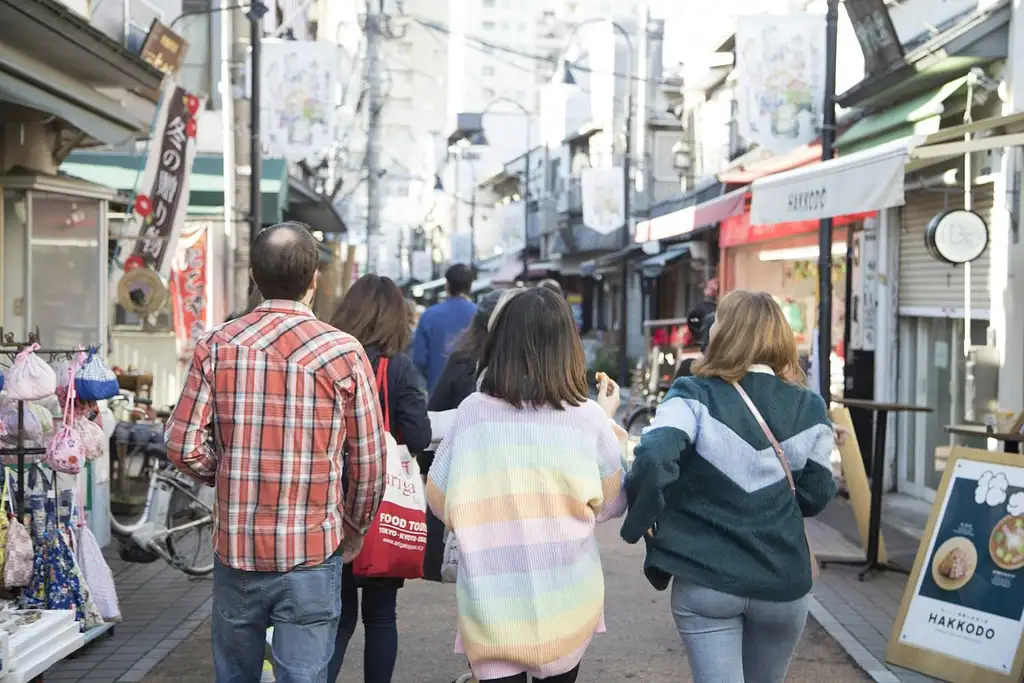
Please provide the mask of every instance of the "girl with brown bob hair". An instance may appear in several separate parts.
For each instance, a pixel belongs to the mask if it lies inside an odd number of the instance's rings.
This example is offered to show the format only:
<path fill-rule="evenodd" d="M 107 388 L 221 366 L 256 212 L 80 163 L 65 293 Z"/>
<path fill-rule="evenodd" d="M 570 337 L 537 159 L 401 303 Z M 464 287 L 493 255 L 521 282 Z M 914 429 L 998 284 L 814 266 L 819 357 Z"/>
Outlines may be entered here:
<path fill-rule="evenodd" d="M 537 682 L 573 683 L 579 674 L 580 662 L 594 633 L 604 630 L 604 581 L 594 530 L 596 523 L 618 516 L 624 511 L 622 451 L 604 408 L 588 398 L 583 351 L 570 308 L 563 297 L 542 287 L 508 295 L 493 314 L 481 361 L 480 390 L 461 402 L 452 425 L 436 453 L 427 482 L 427 499 L 432 511 L 454 533 L 460 552 L 457 582 L 458 650 L 467 654 L 475 678 L 481 682 L 526 683 L 528 674 Z"/>
<path fill-rule="evenodd" d="M 638 444 L 627 484 L 630 508 L 620 533 L 629 544 L 647 539 L 646 577 L 659 591 L 672 587 L 670 605 L 678 632 L 687 649 L 695 683 L 730 681 L 784 683 L 791 658 L 803 632 L 816 562 L 809 549 L 803 519 L 820 513 L 837 492 L 831 468 L 833 432 L 824 400 L 804 386 L 793 333 L 775 299 L 763 292 L 735 291 L 724 297 L 719 306 L 704 357 L 694 365 L 695 376 L 676 380 Z"/>
<path fill-rule="evenodd" d="M 389 414 L 392 433 L 398 443 L 406 445 L 414 454 L 429 447 L 431 440 L 431 425 L 427 414 L 425 382 L 410 357 L 403 353 L 411 336 L 406 301 L 397 285 L 389 278 L 370 273 L 357 280 L 345 295 L 329 323 L 356 338 L 363 346 L 377 381 L 382 413 Z M 349 641 L 355 630 L 361 605 L 365 635 L 364 658 L 364 683 L 390 683 L 398 651 L 398 635 L 396 621 L 397 592 L 404 582 L 400 579 L 354 577 L 351 564 L 345 564 L 342 585 L 342 616 L 339 623 L 334 653 L 329 665 L 327 681 L 338 679 Z"/>

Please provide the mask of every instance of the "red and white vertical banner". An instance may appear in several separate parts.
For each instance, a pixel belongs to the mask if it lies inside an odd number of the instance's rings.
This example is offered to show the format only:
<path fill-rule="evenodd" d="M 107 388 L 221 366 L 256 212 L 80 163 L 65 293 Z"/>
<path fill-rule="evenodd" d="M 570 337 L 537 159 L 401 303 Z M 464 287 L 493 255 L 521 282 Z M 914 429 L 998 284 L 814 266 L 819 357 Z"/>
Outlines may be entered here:
<path fill-rule="evenodd" d="M 199 340 L 211 326 L 211 309 L 209 297 L 209 244 L 211 224 L 205 222 L 186 225 L 179 239 L 170 277 L 170 292 L 173 322 L 179 355 L 183 357 L 190 355 Z"/>

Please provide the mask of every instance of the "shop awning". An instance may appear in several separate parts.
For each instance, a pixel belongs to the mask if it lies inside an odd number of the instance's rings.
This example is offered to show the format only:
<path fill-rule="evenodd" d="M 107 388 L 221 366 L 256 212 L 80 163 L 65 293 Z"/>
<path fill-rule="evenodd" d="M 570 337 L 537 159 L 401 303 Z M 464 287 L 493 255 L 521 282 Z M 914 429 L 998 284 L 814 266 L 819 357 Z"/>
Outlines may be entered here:
<path fill-rule="evenodd" d="M 140 154 L 122 154 L 94 151 L 77 151 L 72 153 L 59 169 L 64 173 L 110 187 L 129 194 L 134 194 L 146 158 Z M 211 209 L 223 207 L 224 195 L 223 160 L 222 155 L 197 155 L 189 179 L 190 194 L 189 213 L 208 215 Z M 262 163 L 261 198 L 262 223 L 270 225 L 281 221 L 287 201 L 289 187 L 287 165 L 283 159 L 264 159 Z M 237 207 L 239 215 L 245 215 L 247 207 Z"/>
<path fill-rule="evenodd" d="M 49 114 L 64 121 L 100 143 L 114 145 L 133 140 L 150 126 L 130 116 L 122 104 L 100 93 L 96 89 L 76 82 L 67 75 L 47 74 L 47 78 L 56 78 L 60 83 L 50 83 L 50 87 L 45 87 L 33 79 L 26 79 L 5 70 L 7 49 L 0 45 L 0 101 L 15 104 Z"/>
<path fill-rule="evenodd" d="M 296 220 L 309 225 L 312 229 L 325 233 L 344 233 L 348 230 L 343 220 L 328 198 L 319 194 L 306 181 L 290 176 L 288 178 L 287 207 L 284 214 L 285 220 Z"/>
<path fill-rule="evenodd" d="M 644 277 L 658 277 L 666 266 L 678 260 L 689 253 L 690 249 L 689 245 L 682 244 L 670 247 L 661 253 L 650 257 L 640 262 L 640 266 Z"/>
<path fill-rule="evenodd" d="M 690 206 L 672 213 L 638 222 L 634 239 L 636 243 L 674 238 L 687 235 L 695 235 L 703 228 L 708 228 L 731 216 L 741 213 L 745 210 L 747 188 L 741 188 L 694 206 Z"/>
<path fill-rule="evenodd" d="M 910 136 L 825 162 L 763 178 L 752 184 L 751 221 L 756 225 L 811 220 L 868 212 L 902 205 L 904 201 L 904 179 L 907 172 L 967 153 L 1024 145 L 1024 115 L 1018 114 L 1004 117 L 996 117 L 943 130 L 928 136 Z M 963 140 L 964 133 L 986 131 L 992 134 L 967 141 Z"/>
<path fill-rule="evenodd" d="M 939 88 L 861 119 L 837 138 L 836 147 L 845 155 L 873 147 L 883 143 L 915 135 L 934 133 L 938 131 L 941 117 L 946 111 L 946 102 L 958 94 L 966 90 L 967 76 L 950 81 Z"/>
<path fill-rule="evenodd" d="M 412 295 L 417 298 L 422 296 L 428 292 L 432 292 L 445 286 L 447 282 L 445 278 L 441 278 L 417 285 L 412 288 Z"/>
<path fill-rule="evenodd" d="M 632 244 L 613 252 L 611 252 L 590 260 L 582 262 L 580 266 L 580 276 L 592 276 L 600 272 L 610 270 L 623 261 L 628 260 L 637 254 L 641 253 L 642 249 L 642 244 Z"/>
<path fill-rule="evenodd" d="M 821 159 L 821 145 L 819 141 L 798 148 L 787 154 L 752 163 L 747 167 L 732 169 L 718 174 L 719 181 L 726 184 L 747 185 L 760 178 L 768 176 L 815 163 Z"/>

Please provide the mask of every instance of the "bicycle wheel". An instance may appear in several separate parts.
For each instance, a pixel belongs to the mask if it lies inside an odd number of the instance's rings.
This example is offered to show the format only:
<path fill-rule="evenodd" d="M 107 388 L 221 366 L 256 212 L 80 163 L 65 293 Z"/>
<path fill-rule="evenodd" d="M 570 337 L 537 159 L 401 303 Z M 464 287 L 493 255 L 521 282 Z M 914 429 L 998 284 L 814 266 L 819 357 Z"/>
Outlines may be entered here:
<path fill-rule="evenodd" d="M 639 439 L 642 433 L 643 429 L 650 425 L 653 419 L 655 411 L 653 407 L 643 406 L 634 411 L 628 418 L 626 422 L 626 431 L 631 439 Z"/>
<path fill-rule="evenodd" d="M 175 486 L 172 490 L 168 505 L 167 518 L 168 535 L 166 539 L 167 552 L 172 556 L 172 566 L 191 576 L 203 576 L 212 572 L 214 567 L 214 558 L 212 540 L 213 525 L 211 520 L 204 524 L 191 527 L 181 531 L 173 531 L 178 527 L 207 517 L 211 513 L 185 491 Z M 198 495 L 197 490 L 192 490 L 193 495 Z"/>

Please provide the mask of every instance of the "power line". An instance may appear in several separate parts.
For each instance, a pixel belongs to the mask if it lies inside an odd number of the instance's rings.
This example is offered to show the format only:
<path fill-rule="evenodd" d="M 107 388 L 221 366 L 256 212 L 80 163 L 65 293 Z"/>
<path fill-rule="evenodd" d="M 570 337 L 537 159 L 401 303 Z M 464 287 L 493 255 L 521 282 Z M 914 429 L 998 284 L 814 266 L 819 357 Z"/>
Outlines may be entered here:
<path fill-rule="evenodd" d="M 458 34 L 445 25 L 409 16 L 413 21 L 425 27 L 481 45 L 492 50 L 496 50 L 537 62 L 558 67 L 560 59 L 525 51 L 492 42 L 480 37 L 476 36 Z M 613 71 L 610 75 L 615 77 L 642 83 L 652 83 L 658 85 L 674 85 L 673 83 L 659 79 L 650 79 L 634 75 L 625 74 Z M 569 62 L 572 68 L 579 71 L 609 75 L 608 72 L 583 65 Z"/>
<path fill-rule="evenodd" d="M 553 59 L 540 55 L 532 54 L 513 48 L 492 43 L 473 36 L 464 36 L 469 47 L 483 54 L 487 54 L 502 63 L 517 69 L 525 73 L 536 74 L 535 69 L 501 57 L 493 54 L 492 50 L 497 50 L 545 64 L 557 64 L 558 59 Z M 450 35 L 459 36 L 449 29 L 440 25 L 415 19 L 413 20 L 428 28 Z M 671 113 L 667 110 L 645 106 L 644 110 L 647 115 L 658 116 Z M 631 81 L 663 85 L 671 85 L 665 81 L 633 77 Z M 573 63 L 572 67 L 577 70 L 608 75 L 609 73 Z M 582 93 L 591 94 L 592 89 L 579 85 L 575 85 Z M 628 76 L 617 72 L 611 72 L 612 77 L 630 78 Z M 409 68 L 423 75 L 437 78 L 429 74 L 411 67 Z"/>

